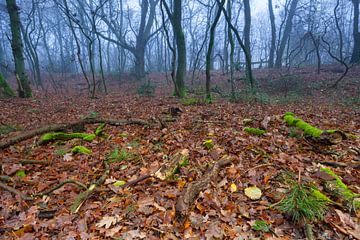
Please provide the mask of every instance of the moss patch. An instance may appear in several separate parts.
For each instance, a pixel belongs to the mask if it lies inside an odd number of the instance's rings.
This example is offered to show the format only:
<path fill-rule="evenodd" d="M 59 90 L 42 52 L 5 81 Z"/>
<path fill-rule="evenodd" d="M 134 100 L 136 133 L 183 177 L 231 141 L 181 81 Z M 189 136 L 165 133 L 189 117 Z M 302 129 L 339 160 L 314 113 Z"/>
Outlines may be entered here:
<path fill-rule="evenodd" d="M 360 194 L 357 194 L 350 190 L 347 185 L 343 183 L 339 176 L 336 175 L 333 171 L 328 168 L 320 168 L 320 171 L 324 172 L 328 174 L 334 178 L 334 180 L 328 180 L 325 182 L 325 186 L 327 190 L 331 192 L 334 196 L 342 200 L 351 208 L 360 209 L 360 199 L 355 199 L 360 197 Z"/>
<path fill-rule="evenodd" d="M 294 126 L 304 131 L 304 134 L 310 136 L 317 138 L 321 136 L 321 135 L 324 131 L 311 125 L 307 123 L 301 119 L 296 117 L 293 113 L 289 112 L 286 112 L 284 116 L 284 121 L 289 125 Z"/>
<path fill-rule="evenodd" d="M 261 136 L 265 134 L 266 132 L 266 131 L 256 128 L 245 127 L 243 130 L 248 133 L 252 135 Z"/>
<path fill-rule="evenodd" d="M 74 154 L 80 153 L 88 155 L 89 155 L 93 152 L 91 150 L 83 146 L 76 146 L 72 148 L 71 152 Z"/>
<path fill-rule="evenodd" d="M 79 133 L 68 133 L 60 132 L 57 132 L 53 133 L 47 133 L 43 135 L 40 139 L 40 143 L 43 144 L 53 141 L 60 140 L 67 140 L 76 139 L 74 138 L 82 139 L 86 141 L 90 141 L 94 140 L 96 136 L 95 134 Z"/>

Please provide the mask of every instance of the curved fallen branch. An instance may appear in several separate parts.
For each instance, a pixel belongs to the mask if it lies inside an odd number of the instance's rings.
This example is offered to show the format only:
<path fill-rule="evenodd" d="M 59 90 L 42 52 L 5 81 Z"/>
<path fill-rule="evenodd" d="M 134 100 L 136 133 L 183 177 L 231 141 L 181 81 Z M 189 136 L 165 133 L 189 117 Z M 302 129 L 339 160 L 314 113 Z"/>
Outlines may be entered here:
<path fill-rule="evenodd" d="M 183 195 L 178 198 L 175 209 L 176 210 L 177 218 L 181 221 L 183 221 L 188 213 L 189 209 L 200 192 L 205 190 L 210 183 L 211 181 L 216 179 L 218 174 L 222 168 L 230 164 L 231 160 L 226 156 L 214 164 L 211 168 L 203 177 L 196 181 L 190 183 L 185 191 Z"/>
<path fill-rule="evenodd" d="M 22 141 L 26 140 L 39 135 L 50 132 L 62 131 L 78 127 L 85 124 L 89 124 L 104 123 L 115 126 L 127 125 L 131 124 L 138 125 L 147 126 L 151 125 L 146 121 L 141 119 L 118 119 L 120 120 L 112 119 L 98 119 L 88 118 L 90 119 L 85 119 L 75 122 L 71 123 L 57 124 L 45 126 L 40 128 L 24 132 L 20 134 L 3 140 L 0 144 L 0 150 Z"/>
<path fill-rule="evenodd" d="M 68 179 L 56 185 L 48 190 L 38 193 L 33 195 L 34 197 L 48 195 L 56 190 L 60 188 L 66 184 L 73 184 L 79 186 L 80 188 L 87 189 L 87 186 L 80 182 L 75 180 Z"/>
<path fill-rule="evenodd" d="M 85 191 L 80 193 L 76 198 L 74 202 L 70 208 L 71 213 L 77 213 L 80 209 L 83 204 L 90 196 L 94 191 L 96 188 L 103 184 L 110 173 L 110 167 L 108 162 L 106 161 L 104 161 L 104 171 L 101 177 L 87 188 L 86 189 Z"/>

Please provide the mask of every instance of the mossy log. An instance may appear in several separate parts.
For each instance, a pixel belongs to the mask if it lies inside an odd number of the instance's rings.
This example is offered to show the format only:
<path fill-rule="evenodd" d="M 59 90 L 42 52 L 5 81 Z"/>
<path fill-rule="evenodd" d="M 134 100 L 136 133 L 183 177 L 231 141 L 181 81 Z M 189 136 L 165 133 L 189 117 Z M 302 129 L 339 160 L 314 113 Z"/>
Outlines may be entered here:
<path fill-rule="evenodd" d="M 54 132 L 52 133 L 47 133 L 43 135 L 40 139 L 39 144 L 45 144 L 49 142 L 60 140 L 67 141 L 67 140 L 76 139 L 81 139 L 87 141 L 91 141 L 95 139 L 97 135 L 93 134 L 81 133 L 70 133 L 58 132 Z"/>
<path fill-rule="evenodd" d="M 337 198 L 345 204 L 345 207 L 352 209 L 360 209 L 360 194 L 357 194 L 350 190 L 346 184 L 344 184 L 340 177 L 331 170 L 328 168 L 320 168 L 320 171 L 329 174 L 332 178 L 333 176 L 333 180 L 325 180 L 324 183 L 325 190 L 329 192 L 332 195 Z"/>
<path fill-rule="evenodd" d="M 70 123 L 57 124 L 45 126 L 40 128 L 24 132 L 20 134 L 3 140 L 0 144 L 0 149 L 3 149 L 17 143 L 45 133 L 63 131 L 77 127 L 81 125 L 87 124 L 106 123 L 110 125 L 118 126 L 131 124 L 138 125 L 147 126 L 151 125 L 146 121 L 141 119 L 121 119 L 117 120 L 113 119 L 94 119 L 90 118 L 88 119 L 84 119 L 76 122 Z"/>
<path fill-rule="evenodd" d="M 190 183 L 186 189 L 183 193 L 178 199 L 175 208 L 177 217 L 181 222 L 184 221 L 187 214 L 191 206 L 200 192 L 205 190 L 209 186 L 210 182 L 216 179 L 221 169 L 231 163 L 231 160 L 226 156 L 225 156 L 214 164 L 204 176 L 198 180 Z"/>
<path fill-rule="evenodd" d="M 330 145 L 339 143 L 341 140 L 346 138 L 345 134 L 338 130 L 322 130 L 316 127 L 315 127 L 299 118 L 296 117 L 294 113 L 290 112 L 286 112 L 288 113 L 285 113 L 283 118 L 286 123 L 291 126 L 297 127 L 303 131 L 305 136 L 308 136 L 312 138 L 312 139 L 322 143 Z"/>

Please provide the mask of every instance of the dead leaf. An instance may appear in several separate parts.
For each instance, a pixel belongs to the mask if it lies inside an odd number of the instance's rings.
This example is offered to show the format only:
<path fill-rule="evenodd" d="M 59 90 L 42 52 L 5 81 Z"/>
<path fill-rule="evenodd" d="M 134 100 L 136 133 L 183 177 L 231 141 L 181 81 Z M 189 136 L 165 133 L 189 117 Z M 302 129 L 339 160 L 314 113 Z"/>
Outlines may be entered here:
<path fill-rule="evenodd" d="M 246 196 L 253 200 L 257 200 L 261 198 L 262 194 L 261 189 L 257 188 L 259 187 L 253 186 L 251 187 L 249 187 L 244 190 Z"/>
<path fill-rule="evenodd" d="M 113 225 L 114 225 L 120 221 L 120 217 L 118 216 L 105 216 L 95 225 L 100 228 L 102 227 L 106 227 L 104 228 L 108 229 Z"/>

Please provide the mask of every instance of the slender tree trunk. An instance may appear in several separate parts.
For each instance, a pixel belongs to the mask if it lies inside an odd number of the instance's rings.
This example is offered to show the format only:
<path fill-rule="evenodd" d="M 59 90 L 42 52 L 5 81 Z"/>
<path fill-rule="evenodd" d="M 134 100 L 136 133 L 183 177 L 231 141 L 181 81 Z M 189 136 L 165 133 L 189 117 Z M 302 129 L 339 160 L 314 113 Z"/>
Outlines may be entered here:
<path fill-rule="evenodd" d="M 351 63 L 356 63 L 360 62 L 360 41 L 359 22 L 359 0 L 352 0 L 354 7 L 354 14 L 353 27 L 353 31 L 354 45 L 351 59 Z"/>
<path fill-rule="evenodd" d="M 211 102 L 211 93 L 210 84 L 211 76 L 210 72 L 211 68 L 211 58 L 213 49 L 216 26 L 218 22 L 221 15 L 221 9 L 223 6 L 225 2 L 225 0 L 222 0 L 219 7 L 217 11 L 213 22 L 210 28 L 210 32 L 208 49 L 206 57 L 206 98 L 208 102 Z"/>
<path fill-rule="evenodd" d="M 281 39 L 279 49 L 278 49 L 276 58 L 275 65 L 277 68 L 281 68 L 282 64 L 282 59 L 285 51 L 286 45 L 290 36 L 290 35 L 292 28 L 292 21 L 295 14 L 297 5 L 299 0 L 292 0 L 288 14 L 285 25 L 285 27 L 282 38 Z"/>
<path fill-rule="evenodd" d="M 268 5 L 270 18 L 271 30 L 271 42 L 269 55 L 268 64 L 269 68 L 273 68 L 274 66 L 274 59 L 276 44 L 276 31 L 275 18 L 273 9 L 272 0 L 268 0 Z"/>
<path fill-rule="evenodd" d="M 19 97 L 24 98 L 31 97 L 32 93 L 29 83 L 28 77 L 25 71 L 25 66 L 23 54 L 23 45 L 21 37 L 21 30 L 20 28 L 21 24 L 19 14 L 19 8 L 16 4 L 16 0 L 6 0 L 7 8 L 9 14 L 10 20 L 10 25 L 12 34 L 12 38 L 11 42 L 15 65 L 15 70 L 16 76 L 18 83 L 18 93 Z"/>
<path fill-rule="evenodd" d="M 185 38 L 182 26 L 182 1 L 180 0 L 175 0 L 173 4 L 174 11 L 173 12 L 173 29 L 175 37 L 177 48 L 177 56 L 178 58 L 176 76 L 176 81 L 178 92 L 176 95 L 181 98 L 185 96 L 185 85 L 184 81 L 186 73 L 186 45 Z"/>
<path fill-rule="evenodd" d="M 233 73 L 234 75 L 234 59 L 235 43 L 233 37 L 231 28 L 229 22 L 228 25 L 228 37 L 230 45 L 230 75 L 231 93 L 231 97 L 234 101 L 235 97 L 235 87 Z M 227 10 L 229 18 L 230 19 L 232 18 L 231 3 L 231 1 L 228 1 L 227 4 Z"/>

